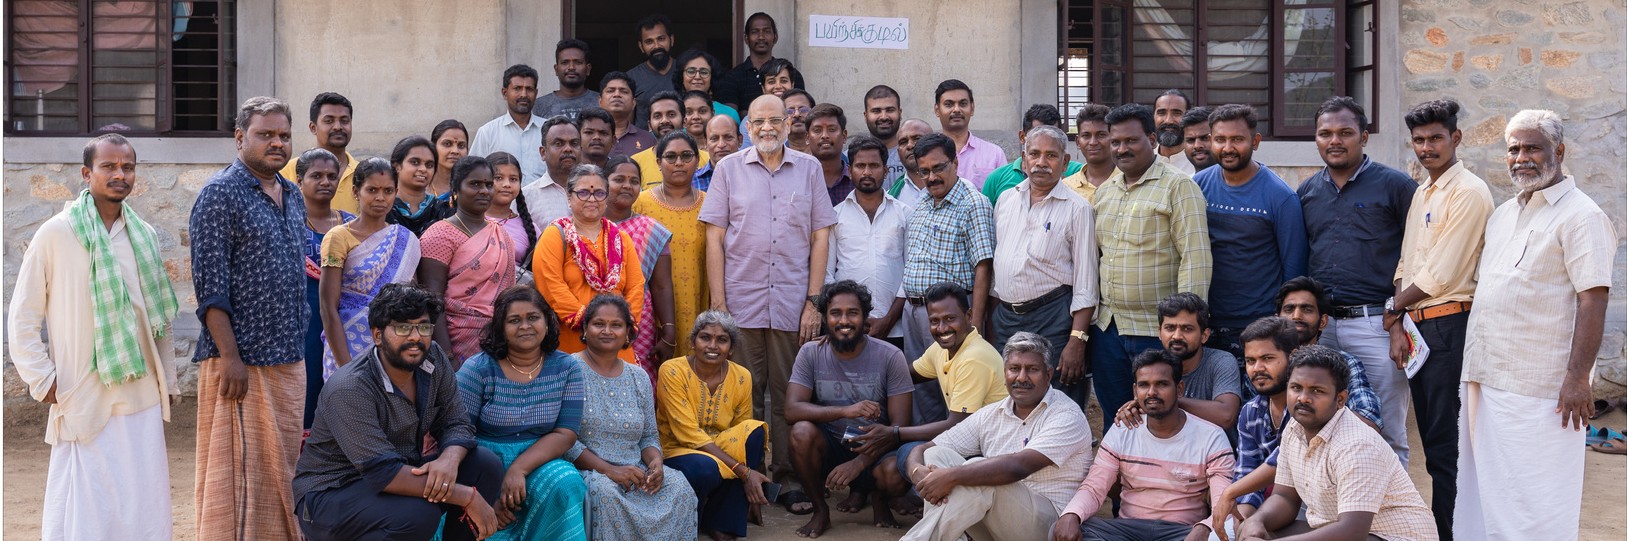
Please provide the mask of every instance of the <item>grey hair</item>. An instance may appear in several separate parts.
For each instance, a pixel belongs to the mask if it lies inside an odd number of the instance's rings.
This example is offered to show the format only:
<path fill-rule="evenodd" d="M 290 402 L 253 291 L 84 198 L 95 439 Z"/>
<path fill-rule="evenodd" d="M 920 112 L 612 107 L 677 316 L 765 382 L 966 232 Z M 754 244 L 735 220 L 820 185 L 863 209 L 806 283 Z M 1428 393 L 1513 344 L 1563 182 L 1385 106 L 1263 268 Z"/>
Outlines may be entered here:
<path fill-rule="evenodd" d="M 690 332 L 689 341 L 693 344 L 702 329 L 714 325 L 721 327 L 729 336 L 731 344 L 740 344 L 740 332 L 737 322 L 729 313 L 719 310 L 708 310 L 698 315 Z"/>
<path fill-rule="evenodd" d="M 580 179 L 588 176 L 596 176 L 602 179 L 607 179 L 607 175 L 603 169 L 590 163 L 586 163 L 575 166 L 568 175 L 564 186 L 567 192 L 574 192 L 577 184 Z"/>
<path fill-rule="evenodd" d="M 1039 355 L 1049 368 L 1051 355 L 1051 344 L 1047 339 L 1035 333 L 1023 331 L 1015 333 L 1006 343 L 1002 352 L 1002 359 L 1009 359 L 1017 353 L 1031 353 Z"/>
<path fill-rule="evenodd" d="M 1050 125 L 1043 124 L 1030 129 L 1025 136 L 1026 141 L 1031 142 L 1041 136 L 1053 139 L 1063 150 L 1065 156 L 1068 143 L 1066 134 L 1059 129 Z"/>
<path fill-rule="evenodd" d="M 1521 110 L 1510 119 L 1504 133 L 1506 142 L 1510 142 L 1513 131 L 1528 129 L 1536 129 L 1540 131 L 1552 146 L 1556 147 L 1563 143 L 1563 122 L 1559 115 L 1551 110 L 1533 109 Z"/>
<path fill-rule="evenodd" d="M 235 128 L 239 130 L 246 130 L 254 116 L 268 116 L 274 114 L 282 114 L 285 118 L 292 119 L 290 106 L 284 101 L 277 98 L 265 96 L 258 96 L 247 99 L 239 108 L 235 120 Z"/>

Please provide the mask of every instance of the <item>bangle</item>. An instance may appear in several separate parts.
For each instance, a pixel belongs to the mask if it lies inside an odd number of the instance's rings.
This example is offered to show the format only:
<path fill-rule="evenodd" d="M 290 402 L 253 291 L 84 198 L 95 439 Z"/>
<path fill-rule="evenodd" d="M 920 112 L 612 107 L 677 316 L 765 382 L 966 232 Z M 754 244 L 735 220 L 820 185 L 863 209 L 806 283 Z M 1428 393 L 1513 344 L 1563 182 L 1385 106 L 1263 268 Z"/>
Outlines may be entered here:
<path fill-rule="evenodd" d="M 670 347 L 676 347 L 676 343 L 674 342 L 669 342 L 665 340 L 661 340 L 661 343 Z"/>
<path fill-rule="evenodd" d="M 663 327 L 675 327 L 675 324 L 673 323 L 665 323 L 664 322 Z"/>
<path fill-rule="evenodd" d="M 914 477 L 916 471 L 923 467 L 922 465 L 918 465 L 910 470 L 909 475 L 910 477 Z"/>
<path fill-rule="evenodd" d="M 739 468 L 745 464 L 742 462 L 737 462 L 735 465 L 730 467 L 731 472 L 732 471 L 738 471 L 738 467 Z"/>

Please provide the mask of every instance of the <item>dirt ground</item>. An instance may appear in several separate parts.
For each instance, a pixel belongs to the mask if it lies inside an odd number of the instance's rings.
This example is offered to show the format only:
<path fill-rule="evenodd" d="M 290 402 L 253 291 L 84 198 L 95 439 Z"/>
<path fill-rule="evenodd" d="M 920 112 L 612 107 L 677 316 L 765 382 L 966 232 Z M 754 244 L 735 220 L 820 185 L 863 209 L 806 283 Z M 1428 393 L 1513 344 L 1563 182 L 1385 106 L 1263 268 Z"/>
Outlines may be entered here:
<path fill-rule="evenodd" d="M 5 537 L 21 539 L 35 537 L 40 525 L 40 510 L 50 448 L 40 440 L 44 428 L 36 424 L 7 424 L 4 435 L 3 532 Z M 1627 538 L 1627 456 L 1609 455 L 1588 451 L 1587 455 L 1581 533 L 1583 541 L 1615 541 Z M 176 540 L 194 540 L 195 401 L 183 400 L 174 409 L 174 420 L 167 429 Z M 904 531 L 878 529 L 867 524 L 871 512 L 867 509 L 855 514 L 833 512 L 834 527 L 821 538 L 839 541 L 880 541 L 897 539 Z M 751 528 L 752 539 L 771 541 L 796 540 L 795 530 L 806 521 L 805 517 L 794 516 L 775 505 L 764 512 L 765 526 Z M 1415 423 L 1409 423 L 1412 445 L 1409 473 L 1427 502 L 1430 497 L 1430 487 Z M 1627 427 L 1627 413 L 1618 410 L 1600 419 L 1597 424 L 1622 430 Z M 1099 432 L 1101 427 L 1099 410 L 1093 407 L 1090 412 L 1091 424 Z M 913 517 L 901 517 L 906 527 L 915 521 Z"/>

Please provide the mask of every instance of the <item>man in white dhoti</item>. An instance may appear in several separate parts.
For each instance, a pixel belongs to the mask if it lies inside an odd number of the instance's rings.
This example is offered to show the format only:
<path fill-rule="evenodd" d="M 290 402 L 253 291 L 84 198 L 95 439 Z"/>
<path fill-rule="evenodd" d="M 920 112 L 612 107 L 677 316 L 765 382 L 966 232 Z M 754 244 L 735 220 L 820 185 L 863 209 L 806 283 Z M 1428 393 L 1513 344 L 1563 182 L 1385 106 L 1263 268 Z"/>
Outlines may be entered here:
<path fill-rule="evenodd" d="M 1475 309 L 1470 316 L 1463 360 L 1457 495 L 1453 529 L 1456 539 L 1577 539 L 1583 482 L 1585 424 L 1593 409 L 1590 374 L 1601 340 L 1618 237 L 1607 215 L 1560 169 L 1565 152 L 1562 120 L 1550 110 L 1525 110 L 1512 117 L 1505 131 L 1509 174 L 1520 193 L 1494 210 L 1486 226 L 1485 249 L 1481 258 Z"/>
<path fill-rule="evenodd" d="M 172 350 L 168 328 L 177 311 L 177 301 L 159 253 L 156 232 L 124 203 L 136 183 L 136 152 L 125 138 L 112 133 L 92 139 L 84 148 L 82 175 L 88 189 L 40 227 L 25 252 L 10 305 L 9 340 L 14 365 L 35 399 L 51 404 L 44 440 L 52 445 L 42 516 L 43 540 L 171 539 L 172 522 L 169 474 L 163 430 L 170 414 L 168 398 L 174 387 L 174 374 L 167 361 Z"/>

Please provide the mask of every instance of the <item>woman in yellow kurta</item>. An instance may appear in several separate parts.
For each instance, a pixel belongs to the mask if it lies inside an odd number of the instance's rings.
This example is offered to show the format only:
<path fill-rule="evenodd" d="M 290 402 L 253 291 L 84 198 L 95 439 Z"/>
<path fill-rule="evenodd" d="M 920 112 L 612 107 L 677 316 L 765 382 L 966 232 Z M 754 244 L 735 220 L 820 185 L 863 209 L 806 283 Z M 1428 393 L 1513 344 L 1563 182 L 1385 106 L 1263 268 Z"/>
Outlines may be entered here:
<path fill-rule="evenodd" d="M 763 421 L 752 419 L 751 375 L 747 369 L 729 360 L 733 345 L 739 343 L 739 332 L 734 319 L 725 312 L 711 310 L 698 315 L 688 342 L 695 353 L 666 361 L 660 369 L 657 416 L 661 444 L 666 458 L 665 465 L 683 472 L 698 497 L 699 528 L 715 539 L 745 537 L 749 505 L 767 504 L 762 485 L 769 480 L 759 471 L 763 466 L 766 431 Z"/>
<path fill-rule="evenodd" d="M 705 265 L 706 251 L 705 227 L 698 217 L 705 196 L 704 192 L 694 189 L 692 181 L 696 164 L 694 139 L 680 129 L 657 142 L 656 151 L 663 172 L 662 183 L 643 192 L 631 209 L 634 213 L 651 217 L 671 231 L 670 252 L 670 272 L 674 301 L 674 318 L 677 323 L 677 337 L 690 337 L 696 316 L 709 306 Z M 676 351 L 680 355 L 688 355 L 694 352 L 689 341 L 679 340 Z M 690 155 L 688 160 L 683 159 L 686 152 Z"/>
<path fill-rule="evenodd" d="M 533 271 L 537 288 L 561 317 L 560 350 L 571 354 L 585 350 L 582 340 L 583 309 L 598 293 L 609 293 L 623 296 L 632 308 L 632 319 L 637 322 L 644 303 L 645 281 L 637 252 L 631 238 L 603 216 L 609 191 L 605 175 L 598 167 L 586 163 L 573 168 L 565 183 L 572 215 L 555 220 L 540 234 L 533 256 Z M 619 356 L 630 363 L 636 363 L 630 340 Z"/>

